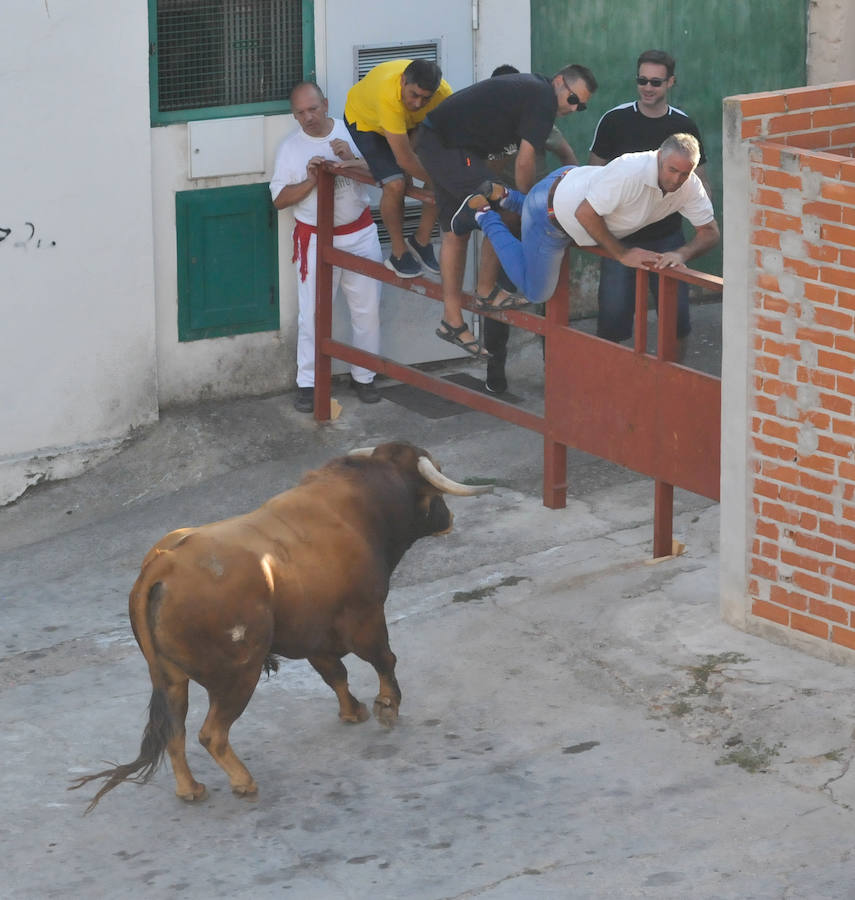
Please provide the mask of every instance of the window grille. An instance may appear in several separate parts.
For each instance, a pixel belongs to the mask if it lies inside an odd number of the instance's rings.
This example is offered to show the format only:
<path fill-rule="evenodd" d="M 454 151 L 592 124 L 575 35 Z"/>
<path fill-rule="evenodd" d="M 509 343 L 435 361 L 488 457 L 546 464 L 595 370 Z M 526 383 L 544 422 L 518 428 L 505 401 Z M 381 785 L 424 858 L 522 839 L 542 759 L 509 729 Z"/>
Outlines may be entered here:
<path fill-rule="evenodd" d="M 354 47 L 354 82 L 359 81 L 369 71 L 380 63 L 395 59 L 425 59 L 440 63 L 440 40 L 433 40 L 416 43 L 401 43 L 389 45 L 364 45 Z"/>
<path fill-rule="evenodd" d="M 290 90 L 307 73 L 304 33 L 304 0 L 149 0 L 157 7 L 151 48 L 155 70 L 157 112 L 171 120 L 195 118 L 199 109 L 217 109 L 222 116 L 222 108 L 277 103 L 285 111 Z M 168 115 L 193 110 L 192 115 Z"/>

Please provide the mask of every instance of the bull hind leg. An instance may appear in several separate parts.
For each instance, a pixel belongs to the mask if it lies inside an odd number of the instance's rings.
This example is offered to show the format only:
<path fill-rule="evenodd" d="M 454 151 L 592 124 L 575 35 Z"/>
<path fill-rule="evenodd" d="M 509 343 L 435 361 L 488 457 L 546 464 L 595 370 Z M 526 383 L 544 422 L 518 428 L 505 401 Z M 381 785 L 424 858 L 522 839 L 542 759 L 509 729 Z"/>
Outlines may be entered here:
<path fill-rule="evenodd" d="M 361 723 L 370 717 L 366 706 L 355 698 L 349 691 L 346 668 L 339 657 L 331 656 L 309 656 L 308 661 L 334 691 L 339 702 L 339 718 L 343 721 L 349 723 Z"/>
<path fill-rule="evenodd" d="M 195 780 L 187 762 L 185 748 L 185 722 L 188 709 L 188 678 L 167 687 L 165 691 L 173 725 L 173 730 L 166 747 L 171 762 L 176 784 L 176 795 L 183 800 L 190 802 L 205 799 L 207 792 L 205 785 Z"/>
<path fill-rule="evenodd" d="M 228 776 L 232 791 L 239 796 L 253 796 L 257 794 L 258 788 L 249 771 L 233 750 L 229 741 L 230 728 L 243 712 L 253 693 L 261 671 L 261 662 L 257 667 L 229 673 L 230 680 L 225 684 L 225 679 L 217 685 L 207 687 L 209 698 L 209 711 L 199 733 L 199 741 Z"/>

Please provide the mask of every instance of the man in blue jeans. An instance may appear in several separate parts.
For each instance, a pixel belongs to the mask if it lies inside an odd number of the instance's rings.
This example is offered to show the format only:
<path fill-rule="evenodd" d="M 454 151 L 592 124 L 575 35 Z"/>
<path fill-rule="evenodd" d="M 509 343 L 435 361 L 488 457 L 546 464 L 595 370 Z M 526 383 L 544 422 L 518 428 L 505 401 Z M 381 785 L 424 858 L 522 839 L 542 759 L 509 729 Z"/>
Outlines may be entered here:
<path fill-rule="evenodd" d="M 512 144 L 516 146 L 515 172 L 518 186 L 528 188 L 534 184 L 537 152 L 543 150 L 556 118 L 584 109 L 597 84 L 593 74 L 584 66 L 572 64 L 561 69 L 550 78 L 535 74 L 510 74 L 480 81 L 453 94 L 436 107 L 421 123 L 417 137 L 416 152 L 432 182 L 443 235 L 440 259 L 443 306 L 443 316 L 436 335 L 485 362 L 492 356 L 474 336 L 463 316 L 463 287 L 468 236 L 451 232 L 450 221 L 460 204 L 493 174 L 487 159 Z M 481 301 L 493 309 L 512 308 L 520 303 L 520 298 L 494 298 Z"/>
<path fill-rule="evenodd" d="M 705 172 L 706 160 L 698 126 L 685 112 L 669 104 L 668 92 L 676 83 L 674 58 L 665 51 L 652 49 L 644 52 L 638 57 L 636 68 L 637 99 L 614 107 L 604 114 L 597 125 L 588 160 L 589 165 L 603 165 L 625 153 L 656 149 L 668 135 L 679 133 L 691 134 L 699 141 L 700 157 L 695 171 L 708 193 L 712 196 Z M 635 305 L 635 276 L 633 271 L 615 260 L 604 258 L 600 260 L 599 305 L 597 335 L 609 340 L 622 341 L 632 336 Z M 684 242 L 680 215 L 671 215 L 627 237 L 624 242 L 659 252 L 668 252 L 681 246 Z M 678 284 L 678 316 L 677 320 L 678 360 L 683 357 L 690 328 L 688 283 Z M 650 289 L 656 297 L 658 279 L 651 277 Z"/>
<path fill-rule="evenodd" d="M 586 246 L 598 245 L 624 266 L 656 270 L 679 266 L 710 249 L 721 238 L 709 196 L 694 171 L 699 159 L 699 144 L 691 134 L 670 135 L 658 150 L 625 154 L 605 166 L 563 167 L 549 174 L 526 195 L 487 181 L 478 193 L 468 196 L 451 218 L 451 230 L 460 236 L 478 227 L 489 238 L 507 274 L 531 303 L 544 303 L 555 291 L 564 253 L 569 245 Z M 696 229 L 693 239 L 663 253 L 625 244 L 621 239 L 676 212 L 687 218 Z M 522 214 L 522 240 L 515 238 L 494 209 L 494 205 Z"/>

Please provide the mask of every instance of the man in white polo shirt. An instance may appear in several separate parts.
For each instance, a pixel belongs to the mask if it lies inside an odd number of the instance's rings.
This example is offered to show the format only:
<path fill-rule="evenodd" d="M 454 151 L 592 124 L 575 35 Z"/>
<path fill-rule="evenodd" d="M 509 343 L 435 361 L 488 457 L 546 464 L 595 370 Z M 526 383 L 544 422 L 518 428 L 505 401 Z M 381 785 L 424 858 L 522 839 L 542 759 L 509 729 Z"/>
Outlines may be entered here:
<path fill-rule="evenodd" d="M 548 300 L 556 288 L 562 257 L 568 245 L 588 246 L 599 245 L 613 258 L 627 266 L 658 270 L 681 265 L 711 249 L 721 238 L 711 202 L 699 178 L 694 174 L 700 152 L 697 140 L 687 133 L 668 136 L 658 150 L 624 154 L 605 166 L 562 167 L 544 178 L 526 195 L 486 182 L 477 194 L 470 195 L 452 219 L 451 229 L 460 235 L 479 227 L 490 240 L 509 278 L 532 304 Z M 624 245 L 620 239 L 677 211 L 694 225 L 696 235 L 681 247 L 662 253 Z M 522 240 L 513 236 L 492 206 L 522 213 Z"/>

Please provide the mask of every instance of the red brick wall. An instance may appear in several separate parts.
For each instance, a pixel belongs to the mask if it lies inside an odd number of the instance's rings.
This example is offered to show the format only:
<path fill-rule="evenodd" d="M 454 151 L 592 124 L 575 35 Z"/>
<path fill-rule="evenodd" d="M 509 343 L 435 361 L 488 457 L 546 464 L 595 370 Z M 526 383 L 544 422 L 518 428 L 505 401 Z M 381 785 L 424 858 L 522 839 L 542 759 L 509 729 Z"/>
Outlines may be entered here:
<path fill-rule="evenodd" d="M 739 97 L 743 114 L 742 137 L 752 140 L 749 156 L 752 188 L 750 241 L 755 265 L 748 275 L 753 294 L 753 368 L 751 385 L 750 470 L 753 481 L 753 532 L 750 536 L 750 595 L 752 616 L 855 651 L 855 158 L 855 82 Z"/>
<path fill-rule="evenodd" d="M 773 140 L 784 145 L 851 157 L 855 156 L 855 82 L 746 95 L 740 98 L 743 115 L 742 137 L 746 139 L 757 138 Z"/>

